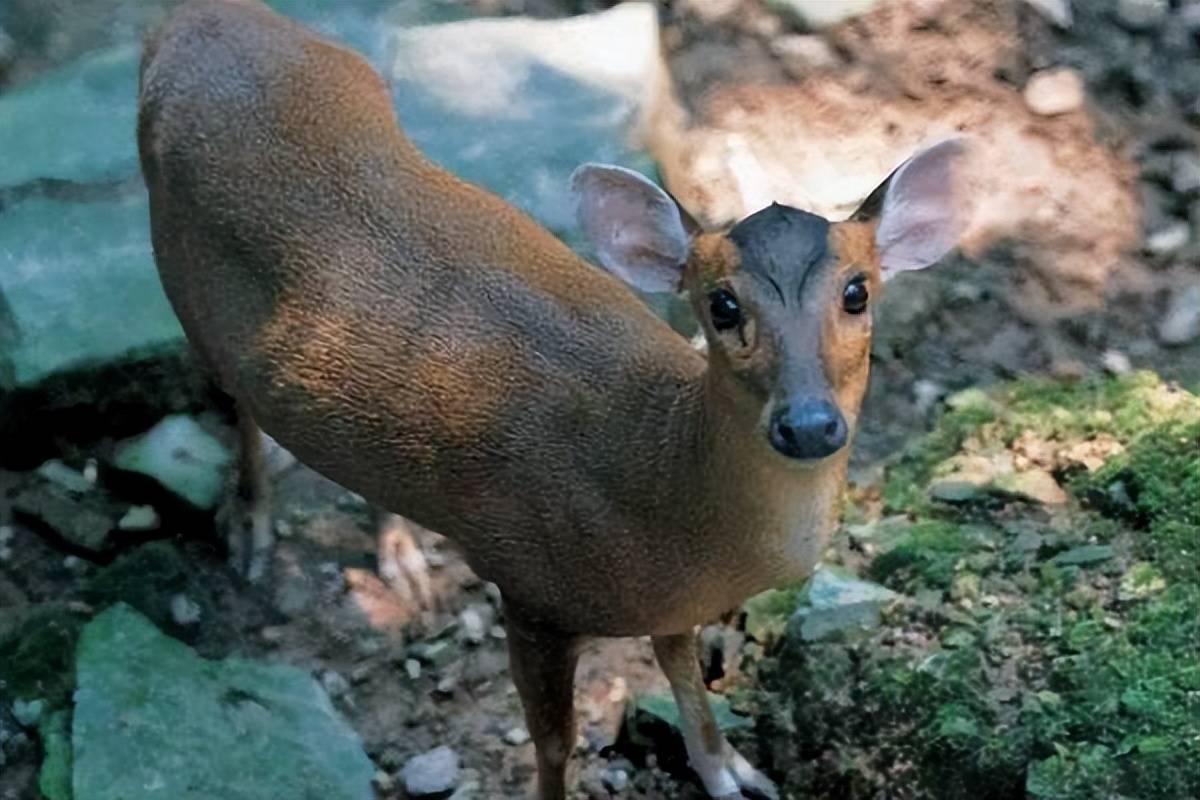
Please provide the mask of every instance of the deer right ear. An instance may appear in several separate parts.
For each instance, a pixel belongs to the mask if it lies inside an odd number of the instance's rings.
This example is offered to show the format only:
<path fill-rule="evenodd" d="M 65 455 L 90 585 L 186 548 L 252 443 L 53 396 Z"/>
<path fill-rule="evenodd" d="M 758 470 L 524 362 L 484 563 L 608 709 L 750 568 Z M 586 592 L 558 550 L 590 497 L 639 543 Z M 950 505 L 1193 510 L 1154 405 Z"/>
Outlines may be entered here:
<path fill-rule="evenodd" d="M 691 245 L 691 237 L 685 229 L 684 215 L 673 199 L 661 188 L 637 172 L 618 166 L 585 163 L 571 175 L 571 185 L 576 201 L 577 221 L 593 245 L 601 265 L 635 287 L 648 292 L 675 292 L 679 290 Z"/>

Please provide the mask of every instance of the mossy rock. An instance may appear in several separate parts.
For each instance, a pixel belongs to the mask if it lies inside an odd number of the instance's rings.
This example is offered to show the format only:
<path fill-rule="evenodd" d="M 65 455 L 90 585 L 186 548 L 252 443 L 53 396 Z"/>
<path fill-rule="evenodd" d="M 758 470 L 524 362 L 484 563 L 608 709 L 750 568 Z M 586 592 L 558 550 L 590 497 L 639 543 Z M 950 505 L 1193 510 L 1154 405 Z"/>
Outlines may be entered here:
<path fill-rule="evenodd" d="M 61 604 L 47 603 L 30 608 L 1 612 L 7 618 L 7 632 L 0 636 L 0 680 L 4 684 L 6 696 L 26 700 L 42 699 L 50 709 L 65 707 L 69 702 L 75 684 L 74 671 L 74 656 L 77 639 L 85 621 L 80 615 Z"/>

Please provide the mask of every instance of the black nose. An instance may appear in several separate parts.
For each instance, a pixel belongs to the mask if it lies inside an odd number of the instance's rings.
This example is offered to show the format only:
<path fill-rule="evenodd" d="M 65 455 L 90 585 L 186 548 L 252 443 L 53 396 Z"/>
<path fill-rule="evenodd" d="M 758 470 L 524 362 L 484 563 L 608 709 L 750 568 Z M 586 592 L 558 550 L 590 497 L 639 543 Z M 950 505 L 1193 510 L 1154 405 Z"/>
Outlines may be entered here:
<path fill-rule="evenodd" d="M 847 443 L 848 427 L 839 409 L 827 400 L 806 400 L 781 407 L 773 414 L 769 434 L 771 443 L 777 451 L 791 458 L 804 459 L 822 458 L 838 451 Z"/>

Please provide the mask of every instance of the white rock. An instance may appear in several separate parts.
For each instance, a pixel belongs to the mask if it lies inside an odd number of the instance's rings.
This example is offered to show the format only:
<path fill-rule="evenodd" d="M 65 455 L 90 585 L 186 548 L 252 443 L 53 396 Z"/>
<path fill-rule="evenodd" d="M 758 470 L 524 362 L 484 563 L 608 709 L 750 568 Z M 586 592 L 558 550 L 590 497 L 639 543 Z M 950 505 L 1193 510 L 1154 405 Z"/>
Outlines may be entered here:
<path fill-rule="evenodd" d="M 1149 234 L 1146 239 L 1145 247 L 1148 252 L 1155 255 L 1171 255 L 1186 246 L 1191 236 L 1190 224 L 1181 220 L 1173 220 L 1163 227 Z"/>
<path fill-rule="evenodd" d="M 444 745 L 409 759 L 400 773 L 407 793 L 411 797 L 422 797 L 447 793 L 454 789 L 458 782 L 460 767 L 459 755 L 452 749 Z"/>
<path fill-rule="evenodd" d="M 1044 116 L 1054 116 L 1078 110 L 1083 106 L 1085 96 L 1083 80 L 1077 71 L 1068 67 L 1057 67 L 1037 72 L 1029 80 L 1024 91 L 1024 99 L 1028 108 L 1036 114 Z"/>
<path fill-rule="evenodd" d="M 1060 28 L 1069 28 L 1073 23 L 1073 15 L 1070 0 L 1024 0 L 1027 4 L 1034 8 L 1053 23 Z"/>
<path fill-rule="evenodd" d="M 200 621 L 202 614 L 202 609 L 197 603 L 181 593 L 177 593 L 170 599 L 170 611 L 172 619 L 178 626 L 187 627 L 195 624 Z"/>
<path fill-rule="evenodd" d="M 1165 315 L 1158 328 L 1158 338 L 1163 344 L 1175 346 L 1188 344 L 1200 337 L 1200 282 L 1178 290 L 1171 296 Z"/>
<path fill-rule="evenodd" d="M 773 54 L 781 60 L 786 68 L 796 72 L 803 72 L 836 66 L 840 61 L 829 43 L 823 36 L 815 35 L 793 34 L 777 37 L 770 42 L 770 48 Z"/>
<path fill-rule="evenodd" d="M 810 27 L 818 28 L 835 24 L 851 17 L 865 13 L 877 4 L 879 0 L 769 0 L 769 4 L 775 7 L 792 13 L 799 17 Z"/>
<path fill-rule="evenodd" d="M 161 522 L 159 514 L 151 505 L 130 506 L 118 522 L 118 528 L 123 531 L 140 532 L 154 530 L 160 527 Z"/>
<path fill-rule="evenodd" d="M 422 668 L 420 662 L 414 658 L 407 658 L 404 662 L 404 666 L 406 674 L 411 680 L 415 680 L 419 679 L 422 673 Z"/>
<path fill-rule="evenodd" d="M 527 743 L 530 739 L 530 735 L 527 729 L 522 726 L 515 726 L 507 731 L 503 736 L 504 743 L 514 746 L 519 746 Z"/>
<path fill-rule="evenodd" d="M 1184 151 L 1175 154 L 1171 159 L 1171 182 L 1173 190 L 1179 194 L 1189 195 L 1200 193 L 1200 154 L 1190 151 Z M 1194 7 L 1200 12 L 1200 6 Z"/>
<path fill-rule="evenodd" d="M 494 620 L 495 612 L 491 605 L 484 603 L 477 603 L 469 606 L 460 613 L 458 619 L 460 637 L 469 644 L 481 644 L 486 638 Z"/>
<path fill-rule="evenodd" d="M 1115 350 L 1109 349 L 1104 352 L 1101 359 L 1104 369 L 1111 374 L 1119 376 L 1129 374 L 1132 370 L 1132 365 L 1129 358 L 1125 353 Z"/>

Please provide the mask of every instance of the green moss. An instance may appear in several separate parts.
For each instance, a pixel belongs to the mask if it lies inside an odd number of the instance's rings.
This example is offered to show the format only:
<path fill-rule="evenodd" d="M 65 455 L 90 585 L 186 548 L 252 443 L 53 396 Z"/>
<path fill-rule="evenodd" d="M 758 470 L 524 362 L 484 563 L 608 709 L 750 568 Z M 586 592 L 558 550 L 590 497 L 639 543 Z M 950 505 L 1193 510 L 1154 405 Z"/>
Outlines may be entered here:
<path fill-rule="evenodd" d="M 926 797 L 998 800 L 1024 796 L 1057 800 L 1112 797 L 1164 800 L 1200 796 L 1200 527 L 1200 399 L 1143 375 L 1066 384 L 1028 380 L 959 399 L 930 436 L 913 447 L 889 472 L 884 504 L 907 514 L 912 526 L 878 550 L 865 569 L 871 577 L 915 598 L 894 610 L 890 623 L 866 639 L 807 645 L 789 638 L 757 664 L 756 738 L 768 764 L 782 777 L 784 795 L 824 798 Z M 1118 445 L 1093 451 L 1117 453 L 1093 473 L 1057 474 L 1085 504 L 1049 509 L 1014 504 L 939 505 L 929 502 L 928 485 L 941 464 L 961 452 L 995 454 L 1011 446 L 1015 459 L 1030 434 L 1052 450 L 1071 448 L 1099 435 Z"/>
<path fill-rule="evenodd" d="M 33 609 L 0 640 L 0 676 L 10 697 L 27 700 L 43 699 L 51 709 L 67 706 L 74 687 L 74 655 L 77 638 L 84 623 L 78 615 L 59 605 L 47 604 Z"/>

